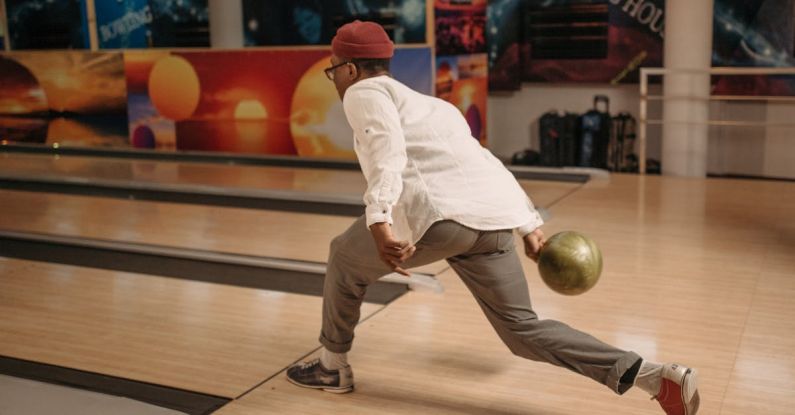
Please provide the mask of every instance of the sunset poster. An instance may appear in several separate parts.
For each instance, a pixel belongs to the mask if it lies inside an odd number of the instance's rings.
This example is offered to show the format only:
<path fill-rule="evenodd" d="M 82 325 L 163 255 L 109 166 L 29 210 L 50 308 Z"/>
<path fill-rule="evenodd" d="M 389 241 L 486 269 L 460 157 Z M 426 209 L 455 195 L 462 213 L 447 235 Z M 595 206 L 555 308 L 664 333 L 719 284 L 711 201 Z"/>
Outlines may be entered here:
<path fill-rule="evenodd" d="M 81 144 L 99 146 L 127 146 L 127 98 L 122 53 L 106 53 L 65 51 L 61 52 L 17 52 L 0 56 L 0 137 L 8 140 L 37 143 Z"/>

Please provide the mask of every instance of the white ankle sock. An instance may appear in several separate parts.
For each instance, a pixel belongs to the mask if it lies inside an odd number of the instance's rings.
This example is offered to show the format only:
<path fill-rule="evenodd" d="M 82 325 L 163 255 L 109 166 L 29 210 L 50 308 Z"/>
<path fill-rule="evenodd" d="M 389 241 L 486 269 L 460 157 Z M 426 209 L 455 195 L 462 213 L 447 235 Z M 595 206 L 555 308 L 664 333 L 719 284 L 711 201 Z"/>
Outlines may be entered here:
<path fill-rule="evenodd" d="M 655 398 L 659 393 L 661 385 L 661 381 L 662 365 L 644 360 L 642 363 L 634 382 L 634 385 L 645 391 Z"/>
<path fill-rule="evenodd" d="M 320 359 L 322 364 L 326 369 L 335 370 L 348 366 L 347 359 L 347 353 L 335 353 L 328 351 L 325 347 L 321 349 Z"/>

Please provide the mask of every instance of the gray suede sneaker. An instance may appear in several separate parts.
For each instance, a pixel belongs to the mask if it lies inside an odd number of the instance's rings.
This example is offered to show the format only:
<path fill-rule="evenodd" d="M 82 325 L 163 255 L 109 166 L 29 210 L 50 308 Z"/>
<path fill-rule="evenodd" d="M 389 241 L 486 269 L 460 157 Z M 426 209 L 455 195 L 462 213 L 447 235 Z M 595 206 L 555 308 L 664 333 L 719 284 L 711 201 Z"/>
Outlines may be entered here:
<path fill-rule="evenodd" d="M 287 369 L 287 379 L 292 383 L 302 387 L 318 389 L 334 393 L 347 393 L 353 391 L 353 375 L 351 367 L 347 366 L 337 370 L 330 370 L 323 367 L 319 359 L 315 359 L 311 361 L 294 365 Z"/>

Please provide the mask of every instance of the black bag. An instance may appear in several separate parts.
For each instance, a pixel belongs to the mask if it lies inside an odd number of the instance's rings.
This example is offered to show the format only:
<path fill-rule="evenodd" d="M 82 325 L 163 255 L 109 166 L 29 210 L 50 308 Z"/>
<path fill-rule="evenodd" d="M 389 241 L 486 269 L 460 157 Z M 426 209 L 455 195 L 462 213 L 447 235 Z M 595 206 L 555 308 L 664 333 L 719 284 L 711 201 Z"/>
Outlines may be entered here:
<path fill-rule="evenodd" d="M 558 166 L 558 142 L 560 135 L 560 117 L 557 112 L 547 112 L 539 118 L 539 123 L 540 156 L 541 166 Z"/>
<path fill-rule="evenodd" d="M 565 166 L 572 166 L 576 164 L 577 144 L 577 135 L 578 117 L 576 114 L 568 113 L 561 115 L 557 112 L 551 111 L 544 114 L 539 120 L 539 129 L 540 147 L 541 165 L 554 167 Z"/>
<path fill-rule="evenodd" d="M 633 116 L 625 112 L 623 112 L 612 118 L 612 125 L 610 142 L 608 150 L 608 167 L 610 171 L 627 172 L 638 172 L 637 157 L 629 157 L 634 154 L 635 130 L 636 122 Z"/>
<path fill-rule="evenodd" d="M 561 134 L 558 143 L 559 166 L 576 166 L 579 144 L 579 133 L 580 115 L 572 113 L 567 113 L 561 117 Z"/>
<path fill-rule="evenodd" d="M 526 149 L 521 151 L 514 153 L 511 160 L 511 165 L 531 166 L 535 166 L 540 165 L 540 155 L 536 150 Z"/>
<path fill-rule="evenodd" d="M 584 167 L 607 168 L 608 148 L 610 137 L 611 124 L 612 122 L 609 113 L 609 97 L 602 95 L 598 95 L 594 97 L 594 108 L 581 116 L 580 121 L 580 135 L 578 155 L 578 165 Z M 601 112 L 598 108 L 600 102 L 604 102 L 605 110 Z"/>

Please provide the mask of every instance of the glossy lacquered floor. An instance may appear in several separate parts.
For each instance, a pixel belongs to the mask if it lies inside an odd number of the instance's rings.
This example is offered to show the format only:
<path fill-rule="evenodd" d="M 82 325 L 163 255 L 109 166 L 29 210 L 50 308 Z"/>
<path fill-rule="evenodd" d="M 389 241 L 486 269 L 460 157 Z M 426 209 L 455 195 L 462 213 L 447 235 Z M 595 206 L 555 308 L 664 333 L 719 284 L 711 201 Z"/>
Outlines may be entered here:
<path fill-rule="evenodd" d="M 445 293 L 411 292 L 385 306 L 366 304 L 350 359 L 358 386 L 354 394 L 336 395 L 298 388 L 285 382 L 283 369 L 317 348 L 321 299 L 317 297 L 13 259 L 0 259 L 0 354 L 232 398 L 219 414 L 324 413 L 606 414 L 661 414 L 657 404 L 637 389 L 618 397 L 603 386 L 568 371 L 513 356 L 497 337 L 456 275 L 441 264 L 437 271 Z M 535 203 L 548 208 L 552 216 L 543 229 L 548 234 L 571 229 L 587 233 L 599 243 L 606 261 L 602 279 L 592 291 L 574 298 L 555 294 L 543 285 L 531 260 L 522 260 L 537 313 L 543 318 L 555 318 L 654 361 L 675 361 L 698 368 L 701 378 L 702 414 L 790 414 L 795 406 L 795 248 L 795 183 L 614 175 L 608 180 L 594 180 L 584 185 L 542 182 L 522 183 Z M 325 216 L 9 191 L 3 191 L 0 229 L 109 239 L 325 261 L 328 239 L 345 228 L 351 219 Z"/>

